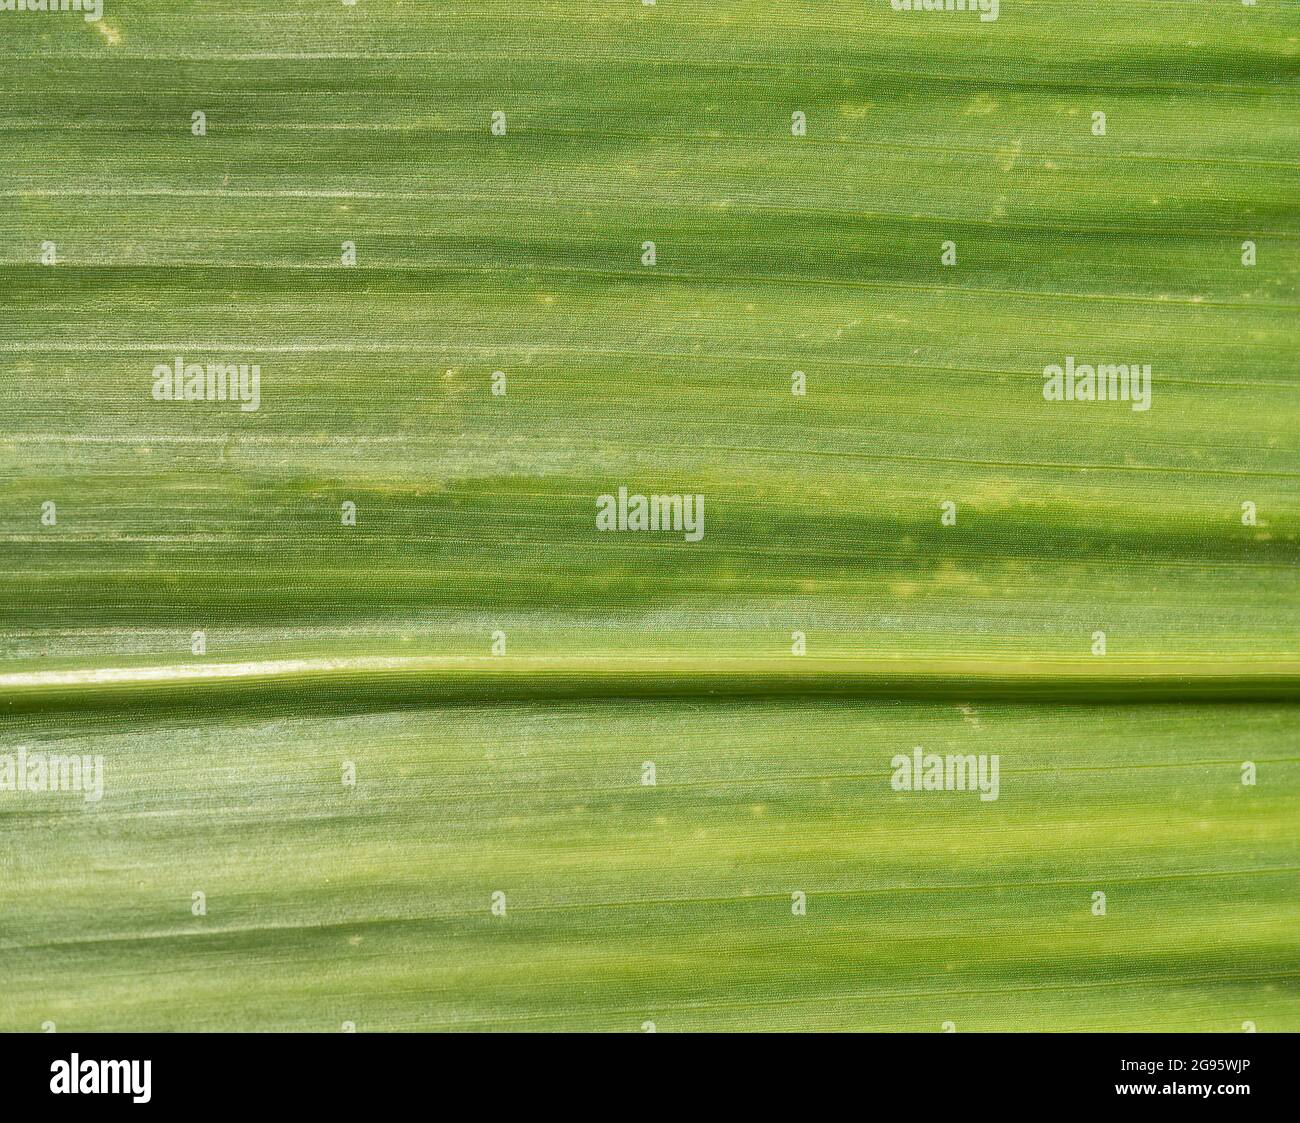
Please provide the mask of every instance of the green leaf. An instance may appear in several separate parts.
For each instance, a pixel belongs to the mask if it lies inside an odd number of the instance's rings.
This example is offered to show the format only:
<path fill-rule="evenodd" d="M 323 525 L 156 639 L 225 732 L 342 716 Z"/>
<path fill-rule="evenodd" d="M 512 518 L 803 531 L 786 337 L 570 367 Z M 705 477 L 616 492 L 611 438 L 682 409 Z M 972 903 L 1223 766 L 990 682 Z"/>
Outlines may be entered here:
<path fill-rule="evenodd" d="M 0 1030 L 122 1030 L 735 1029 L 1300 1030 L 1300 600 L 1296 594 L 1300 425 L 1297 45 L 1283 6 L 1001 2 L 999 14 L 894 11 L 888 0 L 546 3 L 525 6 L 106 2 L 103 15 L 0 12 L 0 263 Z M 1046 371 L 1075 364 L 1151 367 L 1144 401 L 1047 400 Z M 703 530 L 599 530 L 601 496 L 702 496 Z M 256 400 L 159 400 L 176 364 L 257 366 Z M 921 755 L 999 764 L 997 791 L 900 789 L 899 772 Z M 32 790 L 32 759 L 85 759 L 88 792 Z"/>

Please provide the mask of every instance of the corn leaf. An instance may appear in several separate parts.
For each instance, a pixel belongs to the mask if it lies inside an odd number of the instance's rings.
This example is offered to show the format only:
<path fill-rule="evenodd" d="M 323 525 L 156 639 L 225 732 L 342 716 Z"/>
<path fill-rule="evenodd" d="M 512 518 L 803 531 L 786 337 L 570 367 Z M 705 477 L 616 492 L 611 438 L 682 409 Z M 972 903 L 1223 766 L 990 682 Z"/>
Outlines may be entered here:
<path fill-rule="evenodd" d="M 996 12 L 897 11 L 885 0 L 800 3 L 551 0 L 528 5 L 103 1 L 103 14 L 0 12 L 0 492 L 0 1030 L 127 1030 L 1300 1030 L 1300 601 L 1297 597 L 1300 255 L 1297 42 L 1285 5 L 1004 1 Z M 666 497 L 661 529 L 617 529 L 636 497 Z M 81 788 L 53 791 L 35 772 L 58 756 L 83 768 Z M 1101 400 L 1082 372 L 1106 367 L 1117 391 Z"/>

